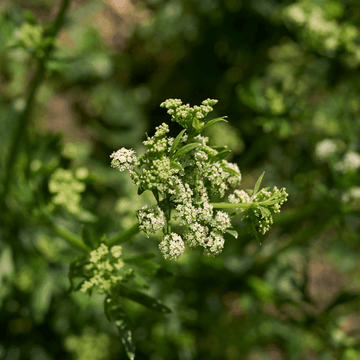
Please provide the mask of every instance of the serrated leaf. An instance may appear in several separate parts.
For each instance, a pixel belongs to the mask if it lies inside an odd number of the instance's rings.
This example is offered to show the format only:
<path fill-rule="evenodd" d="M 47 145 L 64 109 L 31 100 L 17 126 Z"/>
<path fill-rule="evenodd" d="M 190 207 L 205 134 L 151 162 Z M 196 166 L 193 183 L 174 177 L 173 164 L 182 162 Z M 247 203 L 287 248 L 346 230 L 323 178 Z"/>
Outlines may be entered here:
<path fill-rule="evenodd" d="M 112 305 L 105 302 L 107 309 L 108 313 L 113 321 L 118 330 L 124 348 L 127 355 L 130 360 L 135 360 L 135 352 L 136 350 L 130 325 L 130 321 L 128 317 L 124 311 L 121 305 Z"/>
<path fill-rule="evenodd" d="M 176 158 L 185 154 L 189 152 L 194 149 L 200 145 L 199 143 L 190 143 L 185 145 L 181 148 L 174 154 L 173 158 Z"/>
<path fill-rule="evenodd" d="M 257 194 L 257 193 L 259 190 L 262 180 L 264 176 L 265 172 L 263 172 L 258 179 L 256 183 L 254 188 L 254 192 L 253 195 Z"/>
<path fill-rule="evenodd" d="M 225 159 L 228 154 L 231 153 L 231 150 L 225 150 L 218 152 L 211 160 L 214 162 L 219 161 Z"/>
<path fill-rule="evenodd" d="M 124 286 L 125 285 L 120 285 L 120 290 L 119 295 L 130 299 L 153 310 L 163 313 L 168 313 L 172 312 L 167 306 L 163 305 L 161 301 L 157 299 L 151 297 L 147 295 L 136 290 L 130 289 Z"/>
<path fill-rule="evenodd" d="M 216 118 L 209 121 L 202 127 L 201 131 L 202 131 L 209 126 L 214 124 L 220 121 L 224 121 L 226 122 L 228 121 L 224 119 L 228 117 L 227 116 L 223 116 L 223 117 Z"/>
<path fill-rule="evenodd" d="M 181 140 L 182 137 L 186 130 L 187 129 L 185 129 L 181 131 L 174 140 L 169 153 L 169 157 L 171 158 L 175 151 L 178 145 Z"/>
<path fill-rule="evenodd" d="M 238 234 L 236 230 L 231 228 L 232 229 L 228 229 L 227 228 L 226 233 L 228 233 L 234 237 L 236 239 L 238 238 Z"/>

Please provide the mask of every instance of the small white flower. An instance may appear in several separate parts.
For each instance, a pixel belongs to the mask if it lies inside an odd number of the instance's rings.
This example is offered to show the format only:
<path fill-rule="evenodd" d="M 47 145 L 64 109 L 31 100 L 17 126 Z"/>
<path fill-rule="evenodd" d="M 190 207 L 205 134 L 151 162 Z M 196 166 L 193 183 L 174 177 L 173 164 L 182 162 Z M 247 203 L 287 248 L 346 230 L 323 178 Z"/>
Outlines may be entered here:
<path fill-rule="evenodd" d="M 217 211 L 215 217 L 212 222 L 212 226 L 222 233 L 224 233 L 227 229 L 231 227 L 231 224 L 229 216 L 226 212 L 221 211 Z"/>
<path fill-rule="evenodd" d="M 184 241 L 182 240 L 181 236 L 175 233 L 171 233 L 167 235 L 165 235 L 163 239 L 159 245 L 159 249 L 160 249 L 163 255 L 166 260 L 177 260 L 180 255 L 182 255 L 185 249 Z"/>
<path fill-rule="evenodd" d="M 132 149 L 127 149 L 123 147 L 110 155 L 111 160 L 112 158 L 111 165 L 113 168 L 117 168 L 120 171 L 128 170 L 132 170 L 137 162 L 136 152 Z"/>
<path fill-rule="evenodd" d="M 221 253 L 223 249 L 225 241 L 223 237 L 220 233 L 215 230 L 214 229 L 206 239 L 204 245 L 204 254 L 208 256 L 215 256 Z"/>
<path fill-rule="evenodd" d="M 166 220 L 164 212 L 160 208 L 159 206 L 155 206 L 149 207 L 146 204 L 142 209 L 138 210 L 137 213 L 139 224 L 139 229 L 143 231 L 147 237 L 149 237 L 148 233 L 155 233 L 160 230 L 165 226 Z"/>

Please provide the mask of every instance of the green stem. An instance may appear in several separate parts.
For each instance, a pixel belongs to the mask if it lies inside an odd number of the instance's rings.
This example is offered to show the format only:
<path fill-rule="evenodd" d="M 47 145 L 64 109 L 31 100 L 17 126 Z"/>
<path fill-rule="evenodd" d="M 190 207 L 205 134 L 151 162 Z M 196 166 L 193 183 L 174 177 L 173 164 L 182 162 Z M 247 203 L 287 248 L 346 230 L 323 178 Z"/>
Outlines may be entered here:
<path fill-rule="evenodd" d="M 79 250 L 87 254 L 92 250 L 86 246 L 83 242 L 81 237 L 67 229 L 58 227 L 55 224 L 51 223 L 50 225 L 52 230 L 60 236 L 70 244 Z"/>
<path fill-rule="evenodd" d="M 50 56 L 53 49 L 53 44 L 51 44 L 45 48 L 43 57 L 38 59 L 38 65 L 31 88 L 27 96 L 25 109 L 22 112 L 19 117 L 13 140 L 10 146 L 9 155 L 7 159 L 5 176 L 3 197 L 4 201 L 8 193 L 13 174 L 14 164 L 17 157 L 22 139 L 29 123 L 30 115 L 38 89 L 44 79 L 46 72 L 46 64 Z M 64 21 L 65 15 L 71 0 L 63 0 L 56 18 L 53 24 L 45 33 L 48 37 L 55 38 L 61 27 Z"/>
<path fill-rule="evenodd" d="M 131 237 L 135 235 L 139 232 L 139 226 L 137 222 L 135 225 L 134 225 L 129 229 L 119 234 L 108 240 L 108 246 L 111 247 L 115 245 L 123 243 L 129 240 L 130 240 Z"/>
<path fill-rule="evenodd" d="M 213 206 L 213 208 L 233 209 L 240 208 L 244 208 L 246 209 L 253 206 L 258 206 L 262 204 L 257 202 L 253 202 L 251 203 L 211 203 L 209 204 Z"/>

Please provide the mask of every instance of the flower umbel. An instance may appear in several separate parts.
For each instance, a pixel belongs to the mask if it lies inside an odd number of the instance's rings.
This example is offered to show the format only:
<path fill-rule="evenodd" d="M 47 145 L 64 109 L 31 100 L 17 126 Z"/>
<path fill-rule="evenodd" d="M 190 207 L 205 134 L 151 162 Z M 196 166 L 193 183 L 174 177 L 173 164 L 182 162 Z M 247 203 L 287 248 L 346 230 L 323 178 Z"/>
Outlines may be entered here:
<path fill-rule="evenodd" d="M 121 260 L 122 250 L 121 246 L 115 245 L 109 250 L 108 246 L 102 243 L 98 248 L 90 252 L 90 264 L 85 265 L 85 269 L 88 273 L 88 278 L 82 285 L 80 290 L 85 293 L 90 292 L 94 287 L 98 287 L 99 294 L 110 294 L 121 282 L 126 281 L 128 277 L 132 274 L 132 269 L 126 267 L 123 261 Z"/>
<path fill-rule="evenodd" d="M 159 247 L 165 259 L 176 260 L 184 251 L 186 242 L 190 247 L 202 246 L 206 255 L 213 256 L 219 254 L 224 246 L 224 234 L 228 231 L 234 235 L 228 213 L 214 209 L 214 204 L 218 208 L 231 208 L 224 203 L 212 204 L 209 199 L 214 196 L 223 198 L 227 190 L 239 185 L 241 181 L 241 173 L 236 163 L 228 163 L 225 158 L 229 152 L 225 147 L 213 147 L 208 145 L 208 138 L 201 135 L 201 131 L 209 125 L 221 121 L 226 121 L 224 116 L 206 122 L 205 118 L 212 110 L 217 100 L 208 99 L 203 101 L 202 105 L 192 107 L 188 104 L 184 105 L 180 99 L 168 99 L 159 106 L 167 108 L 172 120 L 180 124 L 184 129 L 176 138 L 168 137 L 169 127 L 164 123 L 157 127 L 154 136 L 148 137 L 143 143 L 149 150 L 137 158 L 134 151 L 123 148 L 111 154 L 111 165 L 121 171 L 128 170 L 133 181 L 138 187 L 138 195 L 148 189 L 153 193 L 157 204 L 151 207 L 146 206 L 137 211 L 139 227 L 147 236 L 163 229 L 164 236 Z M 272 193 L 257 188 L 252 196 L 242 190 L 236 190 L 228 197 L 232 208 L 238 208 L 249 213 L 242 220 L 253 228 L 258 228 L 263 235 L 272 225 L 271 210 L 278 212 L 287 195 L 285 189 L 279 190 L 275 187 Z M 186 227 L 183 236 L 171 231 L 171 212 L 175 212 L 173 219 L 180 219 L 179 225 Z"/>

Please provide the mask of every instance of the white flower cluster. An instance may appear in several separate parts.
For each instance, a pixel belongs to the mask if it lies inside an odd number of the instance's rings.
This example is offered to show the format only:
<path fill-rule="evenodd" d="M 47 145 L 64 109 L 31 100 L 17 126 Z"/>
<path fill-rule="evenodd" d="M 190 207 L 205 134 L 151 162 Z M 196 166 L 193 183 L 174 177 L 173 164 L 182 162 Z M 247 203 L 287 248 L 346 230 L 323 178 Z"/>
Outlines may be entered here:
<path fill-rule="evenodd" d="M 229 202 L 234 203 L 250 203 L 251 201 L 251 199 L 249 195 L 246 191 L 236 189 L 233 194 L 230 194 L 228 198 Z"/>
<path fill-rule="evenodd" d="M 82 285 L 80 290 L 85 293 L 90 292 L 94 287 L 98 287 L 99 293 L 103 294 L 108 293 L 121 282 L 127 279 L 127 277 L 131 275 L 132 269 L 124 270 L 124 263 L 120 258 L 122 254 L 122 247 L 117 245 L 112 247 L 109 253 L 109 249 L 105 244 L 101 244 L 99 248 L 90 252 L 90 263 L 84 267 L 91 274 L 88 279 Z"/>
<path fill-rule="evenodd" d="M 136 152 L 132 149 L 127 149 L 123 147 L 110 155 L 111 160 L 112 158 L 111 165 L 113 168 L 117 168 L 120 171 L 129 170 L 133 169 L 137 161 Z"/>
<path fill-rule="evenodd" d="M 156 231 L 163 229 L 166 223 L 166 219 L 164 213 L 159 206 L 148 207 L 146 204 L 143 208 L 137 211 L 137 215 L 139 223 L 139 229 L 145 233 L 148 238 L 150 233 L 156 233 Z"/>
<path fill-rule="evenodd" d="M 184 252 L 185 248 L 184 242 L 181 237 L 177 234 L 175 233 L 172 233 L 165 235 L 163 239 L 159 245 L 159 249 L 160 249 L 163 255 L 166 260 L 177 260 L 180 255 Z"/>
<path fill-rule="evenodd" d="M 139 228 L 147 235 L 165 227 L 169 207 L 176 211 L 174 218 L 180 218 L 180 225 L 185 226 L 184 239 L 175 233 L 167 234 L 159 246 L 166 259 L 175 259 L 182 254 L 184 247 L 184 241 L 191 247 L 202 246 L 206 255 L 215 255 L 222 251 L 224 244 L 223 235 L 231 226 L 228 214 L 221 211 L 214 211 L 210 203 L 210 196 L 216 195 L 223 197 L 227 189 L 240 184 L 241 174 L 237 165 L 228 162 L 218 155 L 218 151 L 207 145 L 208 138 L 199 135 L 193 136 L 191 144 L 197 145 L 180 155 L 175 157 L 177 151 L 187 144 L 188 134 L 184 134 L 170 156 L 171 147 L 174 143 L 174 139 L 166 136 L 170 128 L 164 123 L 157 128 L 154 137 L 149 137 L 142 143 L 148 147 L 148 151 L 139 157 L 137 166 L 141 173 L 136 176 L 131 176 L 139 188 L 140 193 L 146 190 L 152 191 L 158 203 L 156 207 L 149 208 L 145 207 L 138 211 Z M 164 102 L 161 106 L 168 108 L 173 118 L 191 132 L 190 121 L 202 118 L 199 114 L 205 116 L 212 110 L 211 106 L 215 105 L 218 101 L 209 99 L 204 101 L 201 106 L 191 108 L 187 105 L 183 105 L 180 99 L 170 99 Z M 131 153 L 127 153 L 130 159 L 126 161 L 128 168 L 136 163 L 136 157 Z"/>

